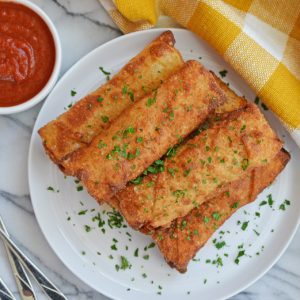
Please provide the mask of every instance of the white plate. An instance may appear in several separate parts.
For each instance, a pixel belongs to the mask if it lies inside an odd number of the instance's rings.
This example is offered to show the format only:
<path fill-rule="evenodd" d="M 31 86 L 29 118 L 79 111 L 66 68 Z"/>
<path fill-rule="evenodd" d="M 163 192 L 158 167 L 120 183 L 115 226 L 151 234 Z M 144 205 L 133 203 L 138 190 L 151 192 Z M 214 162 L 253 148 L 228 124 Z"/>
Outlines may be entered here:
<path fill-rule="evenodd" d="M 300 203 L 297 199 L 300 193 L 300 186 L 297 180 L 300 176 L 300 168 L 296 166 L 300 159 L 300 151 L 292 140 L 271 112 L 267 111 L 266 115 L 272 126 L 285 141 L 285 146 L 292 155 L 292 159 L 273 185 L 261 194 L 255 202 L 238 211 L 222 228 L 227 246 L 218 251 L 212 242 L 214 238 L 219 239 L 219 233 L 215 234 L 197 256 L 201 260 L 191 262 L 187 274 L 180 274 L 166 264 L 156 247 L 144 251 L 144 247 L 151 242 L 150 238 L 128 228 L 111 229 L 106 222 L 104 235 L 91 218 L 99 212 L 106 218 L 107 207 L 99 207 L 93 199 L 84 191 L 78 192 L 73 178 L 65 178 L 55 165 L 45 155 L 37 130 L 44 124 L 58 116 L 73 101 L 81 98 L 106 80 L 97 67 L 102 66 L 106 69 L 115 72 L 164 30 L 163 29 L 139 32 L 123 36 L 97 48 L 74 65 L 64 76 L 52 91 L 40 112 L 33 131 L 29 155 L 29 180 L 31 197 L 35 213 L 40 226 L 46 238 L 53 249 L 66 266 L 83 281 L 103 294 L 116 299 L 173 299 L 217 299 L 226 298 L 244 289 L 260 277 L 276 262 L 287 246 L 297 228 L 300 212 Z M 204 42 L 190 32 L 180 29 L 174 29 L 177 47 L 186 59 L 200 60 L 207 68 L 216 72 L 226 69 L 228 73 L 224 80 L 229 82 L 231 87 L 252 101 L 256 96 L 240 77 Z M 115 265 L 120 263 L 120 255 L 125 256 L 132 265 L 131 269 L 115 271 Z M 244 244 L 247 256 L 241 257 L 239 265 L 234 262 L 240 244 Z M 271 193 L 275 201 L 272 208 L 267 205 L 259 207 L 259 203 Z M 218 268 L 216 264 L 206 263 L 207 259 L 215 259 L 217 254 L 222 257 L 223 266 Z M 286 198 L 292 202 L 284 211 L 278 207 Z M 113 238 L 117 239 L 117 251 L 111 249 Z M 241 223 L 250 221 L 246 231 L 241 230 Z M 59 192 L 48 191 L 47 186 L 55 187 Z M 95 227 L 89 232 L 85 232 L 85 225 Z M 70 92 L 74 88 L 77 92 L 76 97 L 71 97 Z M 134 250 L 139 247 L 139 257 L 134 257 Z M 79 215 L 78 211 L 88 210 L 85 215 Z M 255 217 L 255 211 L 261 212 L 261 217 Z M 142 257 L 147 254 L 151 255 L 148 261 Z M 256 235 L 253 228 L 261 234 Z M 112 253 L 113 259 L 108 258 Z"/>

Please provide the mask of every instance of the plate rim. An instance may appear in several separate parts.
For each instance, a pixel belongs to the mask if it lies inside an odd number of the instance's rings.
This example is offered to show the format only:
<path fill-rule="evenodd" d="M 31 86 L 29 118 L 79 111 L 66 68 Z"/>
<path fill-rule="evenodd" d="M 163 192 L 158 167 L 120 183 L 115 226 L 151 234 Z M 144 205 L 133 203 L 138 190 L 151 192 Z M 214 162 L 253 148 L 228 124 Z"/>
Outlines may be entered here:
<path fill-rule="evenodd" d="M 54 89 L 67 77 L 71 74 L 76 67 L 91 55 L 102 48 L 109 47 L 115 43 L 123 40 L 127 40 L 133 37 L 149 33 L 158 34 L 163 32 L 169 30 L 175 33 L 180 32 L 187 34 L 191 34 L 198 38 L 202 43 L 207 44 L 203 39 L 187 29 L 179 28 L 156 28 L 152 29 L 135 32 L 120 36 L 108 41 L 92 50 L 86 54 L 70 67 L 57 82 L 45 100 L 37 116 L 32 132 L 30 140 L 28 156 L 28 168 L 27 172 L 28 176 L 29 190 L 31 201 L 36 219 L 46 241 L 59 259 L 74 276 L 96 291 L 105 296 L 114 299 L 122 299 L 120 294 L 118 297 L 102 285 L 101 289 L 93 283 L 89 282 L 85 277 L 81 277 L 77 272 L 77 269 L 73 267 L 70 263 L 65 261 L 62 254 L 54 245 L 52 245 L 53 242 L 46 233 L 44 226 L 36 213 L 37 210 L 35 201 L 32 201 L 32 181 L 31 177 L 32 159 L 32 153 L 34 145 L 34 140 L 37 133 L 37 124 L 40 116 L 44 111 L 47 103 Z M 278 261 L 284 253 L 290 244 L 300 224 L 300 214 L 299 214 L 292 231 L 289 232 L 289 236 L 287 240 L 283 245 L 280 250 L 275 256 L 275 258 L 268 263 L 266 268 L 258 272 L 256 276 L 246 284 L 242 284 L 239 288 L 235 289 L 218 299 L 226 299 L 235 295 L 246 289 L 264 276 Z M 222 60 L 226 63 L 223 57 L 221 57 L 219 53 L 217 53 Z M 101 276 L 110 281 L 112 281 L 103 275 Z M 212 51 L 216 51 L 209 45 L 208 45 Z M 120 283 L 114 282 L 114 284 L 120 285 Z M 238 74 L 241 79 L 245 81 L 242 77 Z"/>

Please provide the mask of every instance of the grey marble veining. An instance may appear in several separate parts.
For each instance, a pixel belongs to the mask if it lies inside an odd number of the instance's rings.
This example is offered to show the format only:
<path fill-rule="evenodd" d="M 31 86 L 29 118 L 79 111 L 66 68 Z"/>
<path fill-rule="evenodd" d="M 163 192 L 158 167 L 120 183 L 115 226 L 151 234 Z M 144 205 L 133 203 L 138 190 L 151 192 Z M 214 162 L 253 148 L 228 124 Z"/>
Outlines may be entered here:
<path fill-rule="evenodd" d="M 0 117 L 0 212 L 12 237 L 20 247 L 48 276 L 66 295 L 70 299 L 108 299 L 94 291 L 74 276 L 61 262 L 56 256 L 47 243 L 40 230 L 34 215 L 30 200 L 27 175 L 27 160 L 29 143 L 32 129 L 37 115 L 41 107 L 41 103 L 27 112 Z M 96 47 L 120 35 L 120 32 L 96 0 L 34 0 L 34 2 L 47 12 L 56 25 L 62 42 L 63 56 L 62 74 L 70 68 L 77 60 Z M 272 269 L 267 272 L 261 279 L 232 299 L 237 300 L 293 300 L 300 299 L 300 231 L 298 231 L 292 242 L 282 257 Z M 0 243 L 0 276 L 14 293 L 18 300 L 17 289 L 8 264 L 2 243 Z M 38 299 L 46 299 L 44 295 L 38 292 Z"/>

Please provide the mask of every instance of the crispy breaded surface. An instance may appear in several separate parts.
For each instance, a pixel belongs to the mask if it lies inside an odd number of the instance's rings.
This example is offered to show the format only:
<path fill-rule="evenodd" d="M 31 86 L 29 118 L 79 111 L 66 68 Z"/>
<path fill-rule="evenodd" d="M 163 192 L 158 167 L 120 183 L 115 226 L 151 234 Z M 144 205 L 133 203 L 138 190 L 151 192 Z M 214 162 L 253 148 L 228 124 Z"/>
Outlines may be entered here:
<path fill-rule="evenodd" d="M 240 97 L 227 86 L 229 85 L 226 84 L 218 77 L 212 72 L 211 72 L 222 91 L 224 95 L 224 102 L 218 106 L 215 110 L 215 114 L 209 115 L 205 123 L 209 123 L 213 122 L 214 119 L 220 117 L 225 113 L 227 113 L 235 111 L 244 108 L 247 104 L 247 102 L 245 98 Z M 119 204 L 118 197 L 114 196 L 107 202 L 109 205 L 119 210 Z M 189 136 L 188 135 L 187 140 L 188 141 L 191 137 Z M 177 153 L 180 151 L 179 149 Z M 182 142 L 184 143 L 187 141 Z"/>
<path fill-rule="evenodd" d="M 104 131 L 111 123 L 123 110 L 131 105 L 159 86 L 167 78 L 174 72 L 181 68 L 183 64 L 182 56 L 174 47 L 175 40 L 171 31 L 166 31 L 151 43 L 147 47 L 120 70 L 112 79 L 102 86 L 76 103 L 70 110 L 61 115 L 55 120 L 42 127 L 39 131 L 41 137 L 46 151 L 51 159 L 58 164 L 76 150 L 90 143 L 93 138 L 98 134 Z"/>
<path fill-rule="evenodd" d="M 208 199 L 212 198 L 214 194 L 226 189 L 229 183 L 246 176 L 248 170 L 264 165 L 274 158 L 282 147 L 282 143 L 277 137 L 255 104 L 247 104 L 246 108 L 224 115 L 222 120 L 217 119 L 212 126 L 184 144 L 179 150 L 176 156 L 164 161 L 164 171 L 156 175 L 151 174 L 146 176 L 140 185 L 131 185 L 117 194 L 120 210 L 131 226 L 137 229 L 144 227 L 150 229 L 169 225 L 173 219 L 187 215 L 195 206 L 200 205 Z"/>
<path fill-rule="evenodd" d="M 207 241 L 220 226 L 229 218 L 230 218 L 237 209 L 253 201 L 264 188 L 271 184 L 276 177 L 283 169 L 291 157 L 285 150 L 281 150 L 267 165 L 252 169 L 244 179 L 233 182 L 229 185 L 227 190 L 217 197 L 211 199 L 199 206 L 199 208 L 194 208 L 186 217 L 176 219 L 172 224 L 170 228 L 164 229 L 159 229 L 154 232 L 152 236 L 166 260 L 169 264 L 180 272 L 185 272 L 189 262 L 200 248 L 202 248 Z M 218 218 L 214 217 L 217 213 Z"/>
<path fill-rule="evenodd" d="M 205 120 L 224 99 L 223 93 L 218 87 L 214 78 L 201 64 L 195 61 L 188 61 L 180 70 L 169 77 L 161 86 L 150 95 L 142 99 L 133 106 L 129 107 L 106 131 L 98 135 L 88 147 L 79 150 L 71 157 L 63 162 L 65 173 L 78 177 L 86 187 L 88 192 L 99 201 L 106 201 L 118 191 L 126 186 L 127 182 L 135 178 L 147 167 L 162 156 L 170 147 L 186 136 Z"/>

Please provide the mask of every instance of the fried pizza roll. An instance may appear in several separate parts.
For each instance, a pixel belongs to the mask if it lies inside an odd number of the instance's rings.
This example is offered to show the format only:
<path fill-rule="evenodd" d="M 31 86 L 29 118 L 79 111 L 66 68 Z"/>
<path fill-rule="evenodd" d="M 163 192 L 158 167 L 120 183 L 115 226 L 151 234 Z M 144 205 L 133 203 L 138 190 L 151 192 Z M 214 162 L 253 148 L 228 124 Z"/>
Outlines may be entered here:
<path fill-rule="evenodd" d="M 163 165 L 163 171 L 157 174 L 147 174 L 139 185 L 131 185 L 116 195 L 120 210 L 130 225 L 134 228 L 139 229 L 143 227 L 149 230 L 163 226 L 169 226 L 172 220 L 186 215 L 195 207 L 199 206 L 208 199 L 212 198 L 214 194 L 226 189 L 228 184 L 247 175 L 247 171 L 264 165 L 274 158 L 282 147 L 282 143 L 273 131 L 255 104 L 248 104 L 245 108 L 222 116 L 215 119 L 212 126 L 180 147 L 174 157 L 170 156 L 164 162 L 159 160 L 158 165 Z"/>
<path fill-rule="evenodd" d="M 245 178 L 236 181 L 229 184 L 226 191 L 202 204 L 198 207 L 193 209 L 187 216 L 174 220 L 170 228 L 164 229 L 159 229 L 155 230 L 152 236 L 168 264 L 176 269 L 180 272 L 185 272 L 187 268 L 189 261 L 193 258 L 200 248 L 202 248 L 215 231 L 241 207 L 253 201 L 263 189 L 270 185 L 287 164 L 291 156 L 285 150 L 281 150 L 276 156 L 265 165 L 252 169 Z"/>
<path fill-rule="evenodd" d="M 196 61 L 189 61 L 178 71 L 169 77 L 159 88 L 124 111 L 106 131 L 98 135 L 89 146 L 77 151 L 62 163 L 64 172 L 69 175 L 76 176 L 82 181 L 88 192 L 100 202 L 106 201 L 126 186 L 127 182 L 135 178 L 156 160 L 160 158 L 169 148 L 185 137 L 202 123 L 224 100 L 223 92 L 218 86 L 212 74 Z"/>
<path fill-rule="evenodd" d="M 136 102 L 157 87 L 174 72 L 183 66 L 183 61 L 180 53 L 174 48 L 175 40 L 171 31 L 166 31 L 151 43 L 141 52 L 127 63 L 114 77 L 105 84 L 79 101 L 69 110 L 40 129 L 39 133 L 42 139 L 46 152 L 53 161 L 58 164 L 78 149 L 89 144 L 94 137 L 105 130 L 122 112 L 126 108 Z"/>

